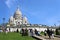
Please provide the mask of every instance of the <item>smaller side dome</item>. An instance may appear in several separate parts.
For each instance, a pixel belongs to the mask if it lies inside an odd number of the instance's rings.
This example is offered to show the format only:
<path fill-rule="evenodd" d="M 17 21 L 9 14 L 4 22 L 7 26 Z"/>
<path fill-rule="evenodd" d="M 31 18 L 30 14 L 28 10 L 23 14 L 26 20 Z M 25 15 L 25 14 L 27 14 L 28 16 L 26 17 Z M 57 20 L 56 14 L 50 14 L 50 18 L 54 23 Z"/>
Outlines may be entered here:
<path fill-rule="evenodd" d="M 23 19 L 27 21 L 27 17 L 23 17 L 25 18 Z"/>
<path fill-rule="evenodd" d="M 12 15 L 10 18 L 10 21 L 14 21 L 12 20 L 14 19 Z"/>
<path fill-rule="evenodd" d="M 28 21 L 26 15 L 23 19 L 23 24 L 28 24 Z"/>

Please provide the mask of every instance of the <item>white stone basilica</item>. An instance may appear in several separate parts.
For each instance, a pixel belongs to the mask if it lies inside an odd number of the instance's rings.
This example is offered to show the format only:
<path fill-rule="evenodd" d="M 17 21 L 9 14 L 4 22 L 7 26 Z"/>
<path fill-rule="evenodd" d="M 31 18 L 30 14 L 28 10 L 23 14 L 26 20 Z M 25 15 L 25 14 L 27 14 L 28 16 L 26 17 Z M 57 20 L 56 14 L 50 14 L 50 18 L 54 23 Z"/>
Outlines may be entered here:
<path fill-rule="evenodd" d="M 18 7 L 17 9 L 14 14 L 14 15 L 9 18 L 9 25 L 7 25 L 7 30 L 9 31 L 10 28 L 10 32 L 14 32 L 18 29 L 20 33 L 20 31 L 22 28 L 26 29 L 24 28 L 31 29 L 35 30 L 36 29 L 41 32 L 41 31 L 45 32 L 43 31 L 47 30 L 48 26 L 39 24 L 30 24 L 28 21 L 26 16 L 22 16 L 22 14 L 20 10 L 19 9 Z M 21 24 L 25 24 L 26 26 L 23 25 L 22 27 Z M 54 30 L 56 29 L 51 27 L 50 30 L 52 28 Z M 21 26 L 21 27 L 20 28 L 20 26 Z"/>
<path fill-rule="evenodd" d="M 19 9 L 18 7 L 17 9 L 14 14 L 14 15 L 9 18 L 9 24 L 12 25 L 17 26 L 18 25 L 25 24 L 29 24 L 26 16 L 22 16 L 22 14 L 20 10 Z"/>

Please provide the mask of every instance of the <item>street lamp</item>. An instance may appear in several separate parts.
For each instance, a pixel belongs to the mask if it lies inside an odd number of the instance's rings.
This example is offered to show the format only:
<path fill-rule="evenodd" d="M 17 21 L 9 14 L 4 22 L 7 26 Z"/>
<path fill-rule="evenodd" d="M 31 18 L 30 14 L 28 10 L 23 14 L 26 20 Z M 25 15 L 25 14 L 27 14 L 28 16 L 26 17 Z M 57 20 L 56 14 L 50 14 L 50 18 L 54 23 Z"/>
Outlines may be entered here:
<path fill-rule="evenodd" d="M 3 29 L 4 33 L 6 28 L 5 27 L 5 18 L 2 18 L 3 22 Z"/>
<path fill-rule="evenodd" d="M 3 27 L 5 23 L 5 18 L 3 18 Z"/>

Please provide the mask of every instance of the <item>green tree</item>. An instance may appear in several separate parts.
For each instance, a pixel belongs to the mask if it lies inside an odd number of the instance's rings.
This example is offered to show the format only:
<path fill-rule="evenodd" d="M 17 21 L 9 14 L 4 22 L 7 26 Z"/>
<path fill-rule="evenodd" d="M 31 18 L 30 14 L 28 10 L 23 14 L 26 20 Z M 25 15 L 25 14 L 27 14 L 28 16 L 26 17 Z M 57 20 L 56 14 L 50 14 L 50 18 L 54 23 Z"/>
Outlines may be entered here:
<path fill-rule="evenodd" d="M 56 35 L 60 34 L 59 33 L 57 28 L 56 31 Z"/>

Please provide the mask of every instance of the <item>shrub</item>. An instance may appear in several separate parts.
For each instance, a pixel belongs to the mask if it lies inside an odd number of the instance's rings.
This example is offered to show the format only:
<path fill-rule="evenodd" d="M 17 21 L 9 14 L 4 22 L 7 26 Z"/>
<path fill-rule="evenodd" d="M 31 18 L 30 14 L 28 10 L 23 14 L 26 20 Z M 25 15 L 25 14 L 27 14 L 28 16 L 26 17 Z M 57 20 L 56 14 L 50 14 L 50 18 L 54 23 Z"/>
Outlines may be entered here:
<path fill-rule="evenodd" d="M 42 30 L 40 34 L 44 35 L 44 32 Z"/>
<path fill-rule="evenodd" d="M 56 29 L 56 35 L 60 35 L 60 30 L 58 29 Z"/>

